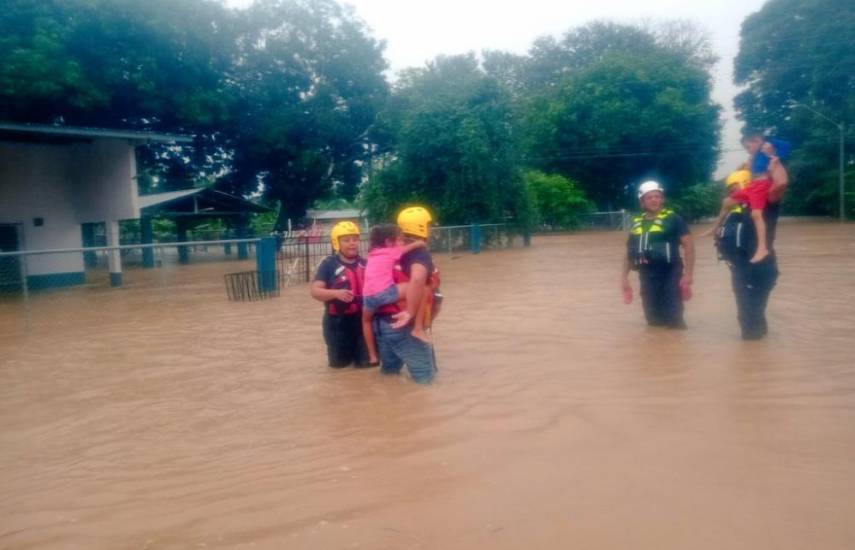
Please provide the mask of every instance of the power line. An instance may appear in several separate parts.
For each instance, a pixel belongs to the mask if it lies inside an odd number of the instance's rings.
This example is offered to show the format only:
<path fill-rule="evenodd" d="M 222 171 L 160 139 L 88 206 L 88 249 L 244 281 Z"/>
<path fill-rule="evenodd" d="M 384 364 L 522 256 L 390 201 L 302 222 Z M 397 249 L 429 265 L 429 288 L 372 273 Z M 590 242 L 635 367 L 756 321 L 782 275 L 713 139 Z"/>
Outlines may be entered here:
<path fill-rule="evenodd" d="M 564 154 L 547 156 L 522 156 L 520 160 L 535 161 L 566 160 L 582 160 L 606 158 L 633 158 L 640 157 L 661 156 L 679 153 L 684 153 L 698 151 L 699 147 L 671 147 L 649 151 L 643 151 L 619 150 L 605 151 L 601 153 L 575 153 L 571 150 L 568 154 Z M 745 152 L 743 148 L 727 148 L 714 151 L 720 153 Z M 833 145 L 838 142 L 812 142 L 812 144 L 823 145 Z"/>

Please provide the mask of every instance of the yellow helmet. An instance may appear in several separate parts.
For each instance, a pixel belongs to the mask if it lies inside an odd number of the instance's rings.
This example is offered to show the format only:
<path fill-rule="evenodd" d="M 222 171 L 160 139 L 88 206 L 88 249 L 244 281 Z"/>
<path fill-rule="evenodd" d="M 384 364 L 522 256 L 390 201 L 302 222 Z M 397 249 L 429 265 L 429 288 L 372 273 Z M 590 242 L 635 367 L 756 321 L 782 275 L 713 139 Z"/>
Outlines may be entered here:
<path fill-rule="evenodd" d="M 339 238 L 344 236 L 351 235 L 359 236 L 360 232 L 359 227 L 354 223 L 350 221 L 343 221 L 336 224 L 332 229 L 330 235 L 332 246 L 335 252 L 340 252 L 340 247 Z"/>
<path fill-rule="evenodd" d="M 397 218 L 397 223 L 403 233 L 427 239 L 429 232 L 429 225 L 433 220 L 431 214 L 423 207 L 417 206 L 407 208 L 400 212 Z"/>
<path fill-rule="evenodd" d="M 738 170 L 731 173 L 726 179 L 726 184 L 728 188 L 734 185 L 738 185 L 740 189 L 746 187 L 750 183 L 751 179 L 751 173 L 747 170 Z"/>

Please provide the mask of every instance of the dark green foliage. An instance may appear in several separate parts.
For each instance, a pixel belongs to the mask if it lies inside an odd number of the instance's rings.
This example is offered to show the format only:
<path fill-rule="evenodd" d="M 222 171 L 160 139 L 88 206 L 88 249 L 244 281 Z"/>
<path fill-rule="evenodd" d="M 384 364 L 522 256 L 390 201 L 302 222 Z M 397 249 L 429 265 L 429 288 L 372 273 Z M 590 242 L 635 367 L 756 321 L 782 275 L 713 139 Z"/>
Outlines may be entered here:
<path fill-rule="evenodd" d="M 593 211 L 593 203 L 587 200 L 577 184 L 560 175 L 549 175 L 536 171 L 529 171 L 524 174 L 523 180 L 526 187 L 533 194 L 537 223 L 553 229 L 572 229 L 581 226 L 581 215 Z"/>
<path fill-rule="evenodd" d="M 707 179 L 717 157 L 718 109 L 710 100 L 710 42 L 692 26 L 680 22 L 649 28 L 598 22 L 570 30 L 563 37 L 538 39 L 527 55 L 492 52 L 440 58 L 400 75 L 392 92 L 384 76 L 383 46 L 351 11 L 332 0 L 259 0 L 246 10 L 230 10 L 214 0 L 8 0 L 0 14 L 0 119 L 193 133 L 194 146 L 139 148 L 140 189 L 147 193 L 215 183 L 220 189 L 279 205 L 276 223 L 281 230 L 289 218 L 298 221 L 315 201 L 359 198 L 375 219 L 388 219 L 403 205 L 420 201 L 434 210 L 442 224 L 507 221 L 530 227 L 538 216 L 537 195 L 521 174 L 531 168 L 551 175 L 534 178 L 555 183 L 560 175 L 572 189 L 573 206 L 564 212 L 539 212 L 557 225 L 574 224 L 571 213 L 587 208 L 586 196 L 603 209 L 634 205 L 633 195 L 626 190 L 644 177 L 657 176 L 671 191 Z"/>
<path fill-rule="evenodd" d="M 301 218 L 311 202 L 334 192 L 353 199 L 368 152 L 375 118 L 387 95 L 382 44 L 369 36 L 361 20 L 332 0 L 261 0 L 245 11 L 229 10 L 212 0 L 11 0 L 0 13 L 0 119 L 10 120 L 195 133 L 194 147 L 151 147 L 139 150 L 142 191 L 168 191 L 218 179 L 218 187 L 244 196 L 263 189 L 264 197 L 281 203 L 280 226 L 288 218 Z"/>
<path fill-rule="evenodd" d="M 855 121 L 855 11 L 850 3 L 833 0 L 770 0 L 756 13 L 745 19 L 741 30 L 740 51 L 735 60 L 735 82 L 748 88 L 735 99 L 736 111 L 750 129 L 769 129 L 776 135 L 792 142 L 794 149 L 789 166 L 792 183 L 783 207 L 791 212 L 810 214 L 836 214 L 837 203 L 838 131 L 833 124 L 805 108 L 791 108 L 789 102 L 796 101 L 807 105 L 838 123 L 842 122 L 851 129 Z M 850 145 L 855 139 L 855 132 L 848 130 L 846 138 Z M 851 168 L 848 180 L 851 188 Z"/>
<path fill-rule="evenodd" d="M 644 178 L 660 179 L 670 189 L 677 190 L 685 184 L 708 179 L 718 157 L 719 109 L 710 99 L 711 82 L 704 43 L 681 42 L 673 32 L 660 36 L 640 28 L 610 24 L 594 24 L 571 32 L 560 42 L 550 39 L 540 40 L 533 49 L 531 69 L 541 86 L 532 91 L 523 117 L 524 147 L 527 165 L 552 173 L 561 174 L 576 180 L 599 207 L 610 210 L 634 205 L 631 188 Z"/>
<path fill-rule="evenodd" d="M 362 202 L 369 210 L 373 219 L 390 219 L 399 208 L 408 203 L 423 203 L 438 213 L 442 224 L 501 221 L 516 217 L 518 205 L 510 200 L 518 193 L 519 179 L 513 150 L 510 96 L 495 79 L 483 73 L 473 55 L 439 58 L 422 69 L 413 69 L 402 74 L 388 118 L 395 130 L 394 154 L 363 190 Z"/>
<path fill-rule="evenodd" d="M 668 198 L 668 206 L 676 211 L 688 222 L 693 223 L 702 219 L 716 216 L 720 210 L 721 202 L 725 195 L 724 185 L 719 183 L 700 183 L 683 187 L 676 196 Z"/>

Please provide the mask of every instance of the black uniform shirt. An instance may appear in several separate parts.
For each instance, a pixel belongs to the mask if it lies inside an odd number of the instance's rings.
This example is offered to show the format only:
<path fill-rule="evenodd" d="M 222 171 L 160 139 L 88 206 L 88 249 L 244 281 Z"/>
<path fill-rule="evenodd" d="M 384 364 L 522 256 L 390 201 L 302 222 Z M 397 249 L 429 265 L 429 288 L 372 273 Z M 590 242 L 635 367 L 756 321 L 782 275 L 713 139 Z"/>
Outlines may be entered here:
<path fill-rule="evenodd" d="M 425 248 L 418 248 L 402 256 L 400 264 L 403 271 L 409 278 L 411 275 L 411 269 L 414 264 L 421 264 L 426 268 L 428 277 L 428 279 L 434 270 L 434 266 L 430 252 Z"/>
<path fill-rule="evenodd" d="M 766 225 L 767 241 L 767 247 L 770 251 L 774 251 L 774 242 L 776 235 L 776 230 L 778 219 L 780 215 L 780 202 L 774 203 L 768 202 L 763 212 L 763 217 Z"/>

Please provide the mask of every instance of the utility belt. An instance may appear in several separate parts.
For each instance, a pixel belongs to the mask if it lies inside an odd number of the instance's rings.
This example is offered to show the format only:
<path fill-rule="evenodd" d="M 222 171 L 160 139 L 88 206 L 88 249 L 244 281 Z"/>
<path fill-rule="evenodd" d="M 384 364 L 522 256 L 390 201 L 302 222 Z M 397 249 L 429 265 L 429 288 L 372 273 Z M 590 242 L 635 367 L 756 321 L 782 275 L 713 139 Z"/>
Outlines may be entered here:
<path fill-rule="evenodd" d="M 630 240 L 628 254 L 633 268 L 638 269 L 644 266 L 659 265 L 668 265 L 680 262 L 679 249 L 679 245 L 668 241 L 659 241 L 649 242 L 649 234 L 644 234 Z"/>

